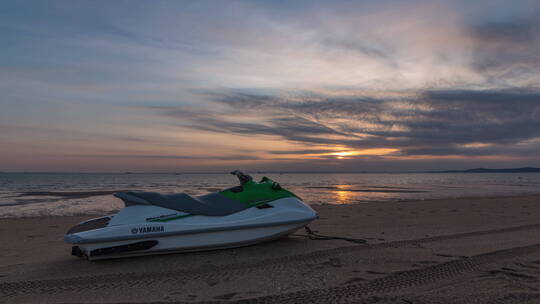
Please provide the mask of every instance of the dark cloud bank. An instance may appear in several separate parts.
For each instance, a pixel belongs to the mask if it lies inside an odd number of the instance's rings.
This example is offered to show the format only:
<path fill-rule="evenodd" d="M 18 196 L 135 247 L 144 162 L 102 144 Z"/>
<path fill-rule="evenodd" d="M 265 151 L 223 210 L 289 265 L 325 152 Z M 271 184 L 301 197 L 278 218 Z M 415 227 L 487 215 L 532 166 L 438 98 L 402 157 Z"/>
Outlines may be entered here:
<path fill-rule="evenodd" d="M 320 96 L 291 100 L 278 97 L 230 92 L 221 93 L 211 92 L 212 101 L 228 108 L 228 113 L 213 113 L 206 110 L 196 111 L 179 108 L 161 108 L 162 114 L 177 118 L 184 125 L 200 130 L 245 135 L 270 135 L 305 145 L 307 149 L 296 151 L 265 151 L 277 154 L 297 154 L 324 153 L 331 150 L 308 149 L 314 145 L 343 146 L 353 149 L 394 148 L 401 150 L 395 156 L 442 156 L 446 155 L 471 156 L 501 155 L 521 157 L 537 157 L 540 143 L 540 90 L 528 88 L 513 88 L 500 90 L 427 90 L 398 97 L 378 97 L 360 96 L 341 98 Z M 243 114 L 259 117 L 257 122 L 242 122 L 239 118 Z"/>

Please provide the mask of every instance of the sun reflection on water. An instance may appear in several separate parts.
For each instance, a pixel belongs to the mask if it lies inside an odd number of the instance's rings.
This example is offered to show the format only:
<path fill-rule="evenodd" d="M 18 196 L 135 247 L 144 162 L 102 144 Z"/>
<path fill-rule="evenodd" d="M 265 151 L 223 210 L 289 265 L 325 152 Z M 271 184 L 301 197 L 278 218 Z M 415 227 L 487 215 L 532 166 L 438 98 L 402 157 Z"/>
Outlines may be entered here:
<path fill-rule="evenodd" d="M 351 203 L 351 198 L 353 197 L 354 193 L 348 190 L 351 188 L 351 185 L 335 185 L 336 190 L 332 190 L 336 200 L 335 203 L 338 204 L 347 204 Z"/>

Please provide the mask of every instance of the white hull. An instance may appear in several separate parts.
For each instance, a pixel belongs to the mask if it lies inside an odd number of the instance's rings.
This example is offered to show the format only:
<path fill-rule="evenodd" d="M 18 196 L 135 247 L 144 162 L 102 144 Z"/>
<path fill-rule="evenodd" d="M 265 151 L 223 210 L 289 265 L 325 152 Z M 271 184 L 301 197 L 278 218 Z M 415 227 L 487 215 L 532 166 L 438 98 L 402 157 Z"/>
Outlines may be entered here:
<path fill-rule="evenodd" d="M 133 240 L 79 245 L 80 249 L 84 251 L 89 260 L 93 260 L 119 258 L 133 256 L 176 253 L 213 250 L 240 247 L 252 245 L 281 238 L 293 233 L 307 224 L 307 223 L 306 223 L 279 226 L 254 228 L 247 230 L 237 230 L 216 232 L 200 233 L 185 235 L 175 235 L 158 238 L 148 238 Z M 88 256 L 89 252 L 95 249 L 124 245 L 145 240 L 157 240 L 158 244 L 150 249 L 130 252 L 98 256 Z"/>

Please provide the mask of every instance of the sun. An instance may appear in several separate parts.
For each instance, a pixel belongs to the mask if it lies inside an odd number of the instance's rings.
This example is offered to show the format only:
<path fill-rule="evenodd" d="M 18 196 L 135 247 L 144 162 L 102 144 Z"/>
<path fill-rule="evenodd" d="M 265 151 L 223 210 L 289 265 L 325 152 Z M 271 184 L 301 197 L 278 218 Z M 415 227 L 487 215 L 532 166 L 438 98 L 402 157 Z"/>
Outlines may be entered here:
<path fill-rule="evenodd" d="M 390 148 L 373 148 L 369 149 L 357 150 L 347 151 L 333 152 L 325 155 L 329 155 L 334 156 L 338 159 L 346 159 L 352 156 L 370 156 L 374 155 L 378 156 L 390 154 L 399 151 L 398 149 Z"/>
<path fill-rule="evenodd" d="M 345 151 L 341 152 L 336 152 L 331 154 L 337 157 L 335 158 L 342 159 L 346 157 L 346 156 L 350 156 L 355 154 L 354 152 L 350 151 Z"/>
<path fill-rule="evenodd" d="M 345 159 L 349 156 L 355 155 L 355 153 L 351 151 L 344 151 L 340 152 L 337 152 L 329 154 L 336 157 L 336 159 L 341 159 L 339 160 Z"/>

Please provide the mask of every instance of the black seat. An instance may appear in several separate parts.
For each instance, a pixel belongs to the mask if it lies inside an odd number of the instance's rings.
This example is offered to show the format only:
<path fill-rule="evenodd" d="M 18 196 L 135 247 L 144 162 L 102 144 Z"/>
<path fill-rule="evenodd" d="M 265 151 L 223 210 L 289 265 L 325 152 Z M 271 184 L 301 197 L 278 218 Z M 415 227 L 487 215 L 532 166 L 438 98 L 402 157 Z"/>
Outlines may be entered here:
<path fill-rule="evenodd" d="M 212 193 L 197 197 L 191 196 L 185 193 L 169 194 L 164 194 L 153 192 L 148 192 L 135 191 L 131 192 L 118 192 L 114 194 L 125 202 L 127 206 L 135 204 L 148 204 L 179 211 L 195 215 L 216 216 L 223 216 L 235 213 L 247 209 L 247 205 L 232 199 L 226 197 L 218 193 Z"/>

